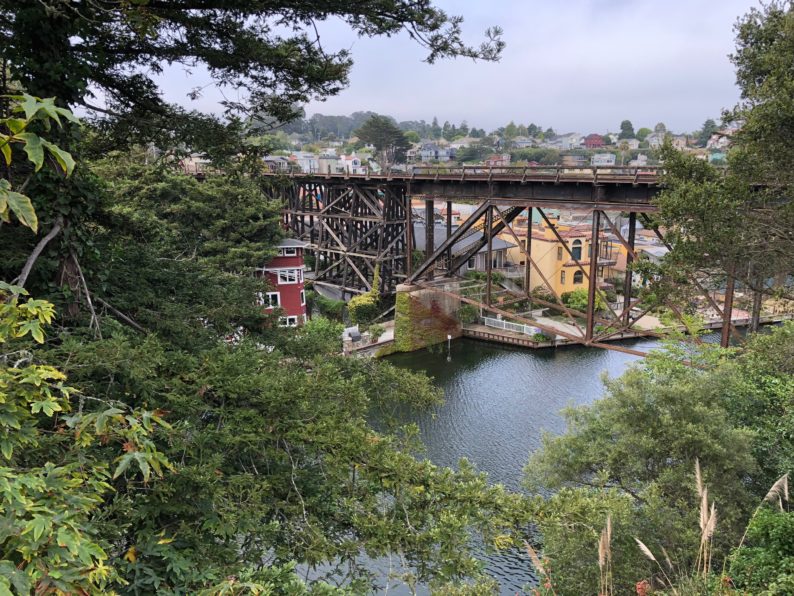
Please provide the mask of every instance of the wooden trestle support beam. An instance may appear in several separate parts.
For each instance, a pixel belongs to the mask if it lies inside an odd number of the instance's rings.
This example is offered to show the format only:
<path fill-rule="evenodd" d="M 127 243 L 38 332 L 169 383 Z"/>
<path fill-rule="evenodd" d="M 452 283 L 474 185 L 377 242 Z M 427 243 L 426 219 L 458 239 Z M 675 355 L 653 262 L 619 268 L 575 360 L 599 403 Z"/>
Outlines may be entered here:
<path fill-rule="evenodd" d="M 332 286 L 340 290 L 345 297 L 370 291 L 375 270 L 379 268 L 381 294 L 394 293 L 397 284 L 403 281 L 409 273 L 413 242 L 410 226 L 410 202 L 404 185 L 375 184 L 363 182 L 334 180 L 322 183 L 311 181 L 296 181 L 282 189 L 280 197 L 284 202 L 284 224 L 296 238 L 309 242 L 309 250 L 315 253 L 315 283 Z"/>

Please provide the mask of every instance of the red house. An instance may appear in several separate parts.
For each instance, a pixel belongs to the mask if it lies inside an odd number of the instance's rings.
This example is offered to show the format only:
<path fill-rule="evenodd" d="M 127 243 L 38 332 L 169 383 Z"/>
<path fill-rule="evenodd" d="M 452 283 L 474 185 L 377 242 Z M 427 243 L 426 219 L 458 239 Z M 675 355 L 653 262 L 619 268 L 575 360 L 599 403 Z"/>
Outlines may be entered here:
<path fill-rule="evenodd" d="M 598 134 L 594 133 L 593 134 L 587 135 L 584 140 L 584 144 L 586 149 L 598 149 L 603 147 L 605 143 L 602 136 Z"/>
<path fill-rule="evenodd" d="M 304 251 L 307 243 L 292 239 L 284 239 L 277 246 L 277 255 L 273 258 L 259 271 L 266 278 L 273 289 L 259 296 L 259 302 L 268 312 L 277 308 L 281 310 L 280 321 L 281 326 L 297 326 L 306 322 L 306 302 L 304 286 Z"/>

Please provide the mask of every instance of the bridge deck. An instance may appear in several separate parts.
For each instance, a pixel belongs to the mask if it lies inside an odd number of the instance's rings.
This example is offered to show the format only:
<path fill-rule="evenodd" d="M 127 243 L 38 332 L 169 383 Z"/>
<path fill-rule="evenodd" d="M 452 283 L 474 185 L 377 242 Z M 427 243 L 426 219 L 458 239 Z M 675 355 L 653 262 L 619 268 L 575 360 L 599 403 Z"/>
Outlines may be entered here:
<path fill-rule="evenodd" d="M 657 168 L 641 167 L 606 167 L 576 168 L 557 166 L 496 167 L 490 168 L 480 166 L 440 167 L 416 167 L 406 172 L 393 171 L 380 174 L 273 172 L 268 176 L 284 178 L 299 186 L 315 188 L 353 186 L 402 187 L 407 195 L 438 201 L 460 200 L 495 201 L 504 204 L 514 203 L 559 208 L 609 209 L 639 212 L 651 212 L 657 210 L 651 201 L 659 189 L 659 172 Z"/>

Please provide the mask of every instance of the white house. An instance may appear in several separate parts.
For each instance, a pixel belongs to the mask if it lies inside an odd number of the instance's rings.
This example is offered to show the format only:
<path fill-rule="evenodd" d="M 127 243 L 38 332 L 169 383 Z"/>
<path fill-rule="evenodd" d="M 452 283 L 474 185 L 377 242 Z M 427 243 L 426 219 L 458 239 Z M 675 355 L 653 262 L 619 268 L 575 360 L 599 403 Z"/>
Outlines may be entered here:
<path fill-rule="evenodd" d="M 342 171 L 348 174 L 367 174 L 367 167 L 363 164 L 361 159 L 354 152 L 350 155 L 343 155 L 339 157 L 339 163 L 338 165 Z"/>
<path fill-rule="evenodd" d="M 599 153 L 591 156 L 591 166 L 614 166 L 616 163 L 616 155 L 612 153 Z"/>
<path fill-rule="evenodd" d="M 558 136 L 554 141 L 559 141 L 561 150 L 568 150 L 580 147 L 582 144 L 582 135 L 578 133 L 568 133 Z"/>
<path fill-rule="evenodd" d="M 293 153 L 290 157 L 291 161 L 300 167 L 301 171 L 305 173 L 316 173 L 320 170 L 318 156 L 309 152 L 298 151 Z"/>

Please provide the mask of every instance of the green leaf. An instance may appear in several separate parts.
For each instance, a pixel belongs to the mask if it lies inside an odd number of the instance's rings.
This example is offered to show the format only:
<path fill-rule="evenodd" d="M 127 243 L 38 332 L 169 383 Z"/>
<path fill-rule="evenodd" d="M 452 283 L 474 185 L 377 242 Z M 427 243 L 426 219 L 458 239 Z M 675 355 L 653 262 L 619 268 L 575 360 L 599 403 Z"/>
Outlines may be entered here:
<path fill-rule="evenodd" d="M 58 163 L 64 171 L 67 176 L 71 174 L 75 166 L 75 162 L 70 153 L 61 149 L 57 146 L 43 139 L 42 143 L 55 158 Z"/>
<path fill-rule="evenodd" d="M 76 555 L 79 551 L 79 546 L 77 541 L 75 535 L 64 527 L 60 527 L 57 533 L 57 542 L 59 546 L 66 547 L 72 555 Z"/>
<path fill-rule="evenodd" d="M 4 121 L 11 132 L 15 135 L 21 132 L 25 128 L 29 121 L 19 118 L 9 118 Z"/>
<path fill-rule="evenodd" d="M 40 101 L 39 110 L 45 112 L 48 116 L 56 121 L 60 126 L 61 124 L 58 109 L 54 102 L 56 98 L 46 98 Z"/>
<path fill-rule="evenodd" d="M 9 440 L 3 440 L 0 444 L 0 451 L 4 457 L 8 460 L 10 460 L 13 454 L 13 446 Z"/>
<path fill-rule="evenodd" d="M 113 475 L 114 479 L 118 477 L 125 472 L 134 458 L 134 453 L 127 453 L 119 458 L 119 463 Z"/>
<path fill-rule="evenodd" d="M 61 107 L 56 107 L 55 110 L 57 113 L 63 116 L 68 120 L 73 123 L 77 124 L 81 124 L 80 120 L 69 110 Z"/>
<path fill-rule="evenodd" d="M 13 586 L 17 594 L 29 594 L 32 590 L 29 580 L 25 572 L 20 570 L 10 561 L 2 560 L 0 563 L 0 578 L 6 579 L 8 583 Z M 11 595 L 12 593 L 6 589 L 4 593 L 3 588 L 0 584 L 0 595 L 8 594 Z"/>
<path fill-rule="evenodd" d="M 21 139 L 25 142 L 24 149 L 28 156 L 28 158 L 35 166 L 35 170 L 37 171 L 42 167 L 44 159 L 43 141 L 37 134 L 26 132 L 17 135 L 16 138 Z"/>
<path fill-rule="evenodd" d="M 22 224 L 32 229 L 35 233 L 38 229 L 38 222 L 35 210 L 30 200 L 27 196 L 12 191 L 6 194 L 6 200 L 10 209 L 17 217 Z"/>
<path fill-rule="evenodd" d="M 5 135 L 0 135 L 0 151 L 5 159 L 6 165 L 11 165 L 11 160 L 12 154 L 10 144 L 8 141 L 9 137 Z"/>
<path fill-rule="evenodd" d="M 50 524 L 50 520 L 41 516 L 34 516 L 34 518 L 27 523 L 25 528 L 22 532 L 23 535 L 32 531 L 34 540 L 38 540 L 43 534 L 45 530 L 49 528 Z"/>
<path fill-rule="evenodd" d="M 23 93 L 22 98 L 23 98 L 18 109 L 21 109 L 25 114 L 27 120 L 33 119 L 37 113 L 40 107 L 39 102 L 37 98 L 26 93 Z"/>

